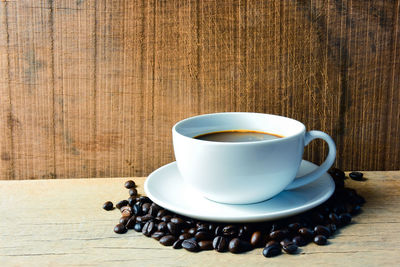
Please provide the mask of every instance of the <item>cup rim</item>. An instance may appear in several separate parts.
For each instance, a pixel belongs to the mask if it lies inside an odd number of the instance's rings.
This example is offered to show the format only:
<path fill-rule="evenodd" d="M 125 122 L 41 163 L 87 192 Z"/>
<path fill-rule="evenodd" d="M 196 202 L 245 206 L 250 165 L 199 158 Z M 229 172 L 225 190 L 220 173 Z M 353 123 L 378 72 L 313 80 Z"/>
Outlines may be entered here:
<path fill-rule="evenodd" d="M 211 113 L 198 115 L 183 119 L 177 122 L 172 128 L 172 132 L 177 134 L 182 137 L 186 139 L 192 140 L 195 142 L 203 142 L 204 144 L 225 145 L 253 145 L 258 144 L 271 143 L 284 142 L 291 139 L 296 138 L 301 134 L 305 133 L 306 129 L 305 125 L 301 122 L 292 118 L 274 114 L 263 113 L 251 112 L 219 112 L 215 113 Z M 285 136 L 284 137 L 270 140 L 261 140 L 245 142 L 227 142 L 213 141 L 197 139 L 185 135 L 179 132 L 177 129 L 178 126 L 191 120 L 199 119 L 200 118 L 222 115 L 224 114 L 244 114 L 249 115 L 253 114 L 260 115 L 265 115 L 291 120 L 301 125 L 301 130 L 293 135 Z"/>

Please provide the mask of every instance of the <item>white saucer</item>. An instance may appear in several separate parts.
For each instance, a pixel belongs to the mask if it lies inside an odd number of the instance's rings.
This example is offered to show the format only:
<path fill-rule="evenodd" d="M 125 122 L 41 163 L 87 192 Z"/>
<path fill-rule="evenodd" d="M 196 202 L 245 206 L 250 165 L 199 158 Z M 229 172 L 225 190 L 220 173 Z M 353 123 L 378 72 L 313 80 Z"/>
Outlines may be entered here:
<path fill-rule="evenodd" d="M 322 203 L 330 197 L 334 191 L 335 187 L 334 183 L 330 175 L 326 173 L 314 182 L 299 188 L 288 191 L 283 191 L 272 199 L 259 203 L 243 205 L 233 205 L 218 203 L 205 198 L 189 186 L 186 185 L 177 168 L 176 162 L 172 162 L 152 172 L 146 180 L 144 185 L 144 189 L 148 197 L 157 204 L 175 213 L 202 220 L 224 222 L 254 222 L 278 219 L 294 215 L 310 209 Z M 303 160 L 297 176 L 301 176 L 314 170 L 318 166 L 310 162 Z"/>

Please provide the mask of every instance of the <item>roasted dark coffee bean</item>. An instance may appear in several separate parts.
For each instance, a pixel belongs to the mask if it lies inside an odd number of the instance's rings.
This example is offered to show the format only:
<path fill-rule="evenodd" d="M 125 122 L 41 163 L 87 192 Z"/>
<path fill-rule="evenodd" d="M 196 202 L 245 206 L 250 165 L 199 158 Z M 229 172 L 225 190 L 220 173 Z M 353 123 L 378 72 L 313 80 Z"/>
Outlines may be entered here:
<path fill-rule="evenodd" d="M 207 224 L 201 224 L 196 227 L 196 232 L 208 232 L 209 230 L 209 225 Z"/>
<path fill-rule="evenodd" d="M 198 243 L 200 250 L 213 250 L 213 248 L 212 241 L 208 240 L 201 240 L 203 241 L 199 241 Z"/>
<path fill-rule="evenodd" d="M 188 233 L 189 229 L 190 228 L 185 228 L 181 229 L 180 233 L 181 231 L 181 234 L 186 233 Z M 184 226 L 186 226 L 185 224 Z"/>
<path fill-rule="evenodd" d="M 325 226 L 321 225 L 317 225 L 316 227 L 315 225 L 314 231 L 314 235 L 323 235 L 328 238 L 331 234 L 331 232 L 329 228 Z"/>
<path fill-rule="evenodd" d="M 273 257 L 277 256 L 281 254 L 281 248 L 279 244 L 274 245 L 266 246 L 263 250 L 263 256 L 268 257 Z"/>
<path fill-rule="evenodd" d="M 133 229 L 137 232 L 141 232 L 143 227 L 143 224 L 141 223 L 137 223 L 135 224 Z"/>
<path fill-rule="evenodd" d="M 318 235 L 314 237 L 313 242 L 318 245 L 326 245 L 327 243 L 327 238 L 323 235 Z"/>
<path fill-rule="evenodd" d="M 103 209 L 109 211 L 114 209 L 113 203 L 110 201 L 108 201 L 103 204 Z"/>
<path fill-rule="evenodd" d="M 192 236 L 192 235 L 188 233 L 181 233 L 183 234 L 179 235 L 178 239 L 182 239 L 185 240 L 193 237 Z"/>
<path fill-rule="evenodd" d="M 294 238 L 293 236 L 292 242 L 296 245 L 300 247 L 303 246 L 305 246 L 307 243 L 306 239 L 301 236 L 295 236 Z"/>
<path fill-rule="evenodd" d="M 159 241 L 162 245 L 167 246 L 172 246 L 175 242 L 177 240 L 175 236 L 171 235 L 168 235 L 161 237 Z"/>
<path fill-rule="evenodd" d="M 144 203 L 152 203 L 151 199 L 146 196 L 140 196 L 138 200 L 139 202 L 143 204 Z"/>
<path fill-rule="evenodd" d="M 310 240 L 313 236 L 314 234 L 312 230 L 305 227 L 298 229 L 298 234 L 300 235 L 307 240 Z"/>
<path fill-rule="evenodd" d="M 217 226 L 214 224 L 210 224 L 208 230 L 210 233 L 215 233 L 215 230 Z"/>
<path fill-rule="evenodd" d="M 291 242 L 287 244 L 286 243 L 283 247 L 282 245 L 282 248 L 286 253 L 291 254 L 295 254 L 297 252 L 298 246 Z"/>
<path fill-rule="evenodd" d="M 147 214 L 150 208 L 151 204 L 149 203 L 143 203 L 142 206 L 142 212 L 143 214 Z"/>
<path fill-rule="evenodd" d="M 332 224 L 328 224 L 327 226 L 330 230 L 330 231 L 332 235 L 335 231 L 336 232 L 337 229 L 336 224 L 330 223 Z"/>
<path fill-rule="evenodd" d="M 130 218 L 131 217 L 127 217 L 123 216 L 125 217 L 121 217 L 119 221 L 120 224 L 126 225 Z"/>
<path fill-rule="evenodd" d="M 176 240 L 172 246 L 174 249 L 180 249 L 182 248 L 182 244 L 184 240 L 180 239 L 179 239 L 177 240 Z"/>
<path fill-rule="evenodd" d="M 238 230 L 237 226 L 233 225 L 227 225 L 229 226 L 225 226 L 222 230 L 222 234 L 225 236 L 229 237 L 233 237 L 237 236 L 238 232 Z"/>
<path fill-rule="evenodd" d="M 157 240 L 160 240 L 164 235 L 165 237 L 165 233 L 160 231 L 158 231 L 154 232 L 151 236 L 153 238 Z"/>
<path fill-rule="evenodd" d="M 311 214 L 311 218 L 314 224 L 319 224 L 324 222 L 324 217 L 321 213 L 317 212 L 314 212 Z"/>
<path fill-rule="evenodd" d="M 350 178 L 357 181 L 362 181 L 363 179 L 363 173 L 359 172 L 351 172 L 349 175 Z"/>
<path fill-rule="evenodd" d="M 345 173 L 341 170 L 337 168 L 334 168 L 328 171 L 329 173 L 330 174 L 335 177 L 338 178 L 339 178 L 343 180 L 345 179 Z"/>
<path fill-rule="evenodd" d="M 145 236 L 149 237 L 156 231 L 156 227 L 154 222 L 153 221 L 149 221 L 145 223 L 142 229 L 142 232 Z"/>
<path fill-rule="evenodd" d="M 118 234 L 123 234 L 127 232 L 127 229 L 124 224 L 121 223 L 117 224 L 114 228 L 114 232 Z"/>
<path fill-rule="evenodd" d="M 160 231 L 167 232 L 168 230 L 167 223 L 165 222 L 160 222 L 158 225 L 158 231 Z"/>
<path fill-rule="evenodd" d="M 136 220 L 135 216 L 131 216 L 133 217 L 130 217 L 128 221 L 125 226 L 126 226 L 127 229 L 134 229 L 135 223 L 136 225 Z"/>
<path fill-rule="evenodd" d="M 283 248 L 283 246 L 287 246 L 293 243 L 292 240 L 288 239 L 290 238 L 286 238 L 279 242 L 279 243 Z"/>
<path fill-rule="evenodd" d="M 340 220 L 336 213 L 330 213 L 328 216 L 330 222 L 331 222 L 335 224 L 340 224 Z"/>
<path fill-rule="evenodd" d="M 219 226 L 221 225 L 217 226 L 216 227 L 214 233 L 215 236 L 222 236 L 223 232 L 222 229 L 223 231 L 223 226 Z"/>
<path fill-rule="evenodd" d="M 222 236 L 216 236 L 213 240 L 213 246 L 215 250 L 219 252 L 223 252 L 227 251 L 228 247 L 228 239 Z"/>
<path fill-rule="evenodd" d="M 197 242 L 204 240 L 212 240 L 213 236 L 208 232 L 202 231 L 201 232 L 197 232 L 194 236 Z"/>
<path fill-rule="evenodd" d="M 286 237 L 287 237 L 288 233 L 286 230 L 282 229 L 283 230 L 278 230 L 270 232 L 269 237 L 271 239 L 278 241 L 280 241 Z"/>
<path fill-rule="evenodd" d="M 270 232 L 271 232 L 282 229 L 282 225 L 278 223 L 272 223 L 270 230 Z"/>
<path fill-rule="evenodd" d="M 351 216 L 352 215 L 355 215 L 361 212 L 361 206 L 357 205 L 356 205 L 352 207 L 350 211 Z"/>
<path fill-rule="evenodd" d="M 158 217 L 162 218 L 164 216 L 169 214 L 169 212 L 167 211 L 168 210 L 162 209 L 158 211 L 157 216 Z"/>
<path fill-rule="evenodd" d="M 147 214 L 142 216 L 137 216 L 136 220 L 137 222 L 141 222 L 145 223 L 146 222 L 154 219 L 151 215 Z"/>
<path fill-rule="evenodd" d="M 170 221 L 172 217 L 171 215 L 166 215 L 162 217 L 161 220 L 162 221 L 166 222 L 170 222 Z"/>
<path fill-rule="evenodd" d="M 270 246 L 280 246 L 280 242 L 273 240 L 271 240 L 267 242 L 265 246 L 267 247 Z"/>
<path fill-rule="evenodd" d="M 346 213 L 347 211 L 347 210 L 344 205 L 339 204 L 333 208 L 333 212 L 337 214 L 339 214 Z"/>
<path fill-rule="evenodd" d="M 344 213 L 340 215 L 339 214 L 339 218 L 341 225 L 346 225 L 350 223 L 352 219 L 352 216 L 348 213 Z"/>
<path fill-rule="evenodd" d="M 131 180 L 127 180 L 129 181 L 126 181 L 124 185 L 125 187 L 125 188 L 129 189 L 135 187 L 135 182 Z"/>
<path fill-rule="evenodd" d="M 167 225 L 168 231 L 173 235 L 178 235 L 180 234 L 180 230 L 178 226 L 175 224 L 171 222 L 168 222 Z"/>
<path fill-rule="evenodd" d="M 132 213 L 132 209 L 129 205 L 129 204 L 126 206 L 124 206 L 120 208 L 120 212 L 123 213 L 125 211 L 130 211 L 128 212 Z"/>
<path fill-rule="evenodd" d="M 126 200 L 123 200 L 119 201 L 116 205 L 115 204 L 116 208 L 120 209 L 124 206 L 126 206 L 130 203 Z"/>
<path fill-rule="evenodd" d="M 128 203 L 130 207 L 134 207 L 133 206 L 136 202 L 136 198 L 134 197 L 130 197 L 126 200 L 128 200 Z"/>
<path fill-rule="evenodd" d="M 193 239 L 187 239 L 182 242 L 182 247 L 187 250 L 191 252 L 195 252 L 199 251 L 199 247 L 197 242 Z"/>
<path fill-rule="evenodd" d="M 170 221 L 175 224 L 179 226 L 181 226 L 185 224 L 185 221 L 182 219 L 178 217 L 172 217 Z"/>
<path fill-rule="evenodd" d="M 197 231 L 196 228 L 190 228 L 188 231 L 189 234 L 194 235 L 196 232 Z"/>
<path fill-rule="evenodd" d="M 196 223 L 194 219 L 187 219 L 185 220 L 186 226 L 186 227 L 191 228 L 195 227 L 196 225 Z"/>
<path fill-rule="evenodd" d="M 138 216 L 142 215 L 143 213 L 142 209 L 142 205 L 140 203 L 136 202 L 132 207 L 133 214 L 134 214 Z"/>
<path fill-rule="evenodd" d="M 233 238 L 229 243 L 228 248 L 231 253 L 240 253 L 248 251 L 252 249 L 252 247 L 250 243 L 242 240 L 238 238 Z"/>
<path fill-rule="evenodd" d="M 149 212 L 148 210 L 148 214 L 153 215 L 151 216 L 156 217 L 160 208 L 159 206 L 153 203 L 150 207 Z"/>
<path fill-rule="evenodd" d="M 251 237 L 251 232 L 250 234 L 249 227 L 245 225 L 240 227 L 239 228 L 238 233 L 238 237 L 242 240 L 244 240 L 249 241 Z"/>
<path fill-rule="evenodd" d="M 296 222 L 297 223 L 292 223 L 288 224 L 287 228 L 288 227 L 289 234 L 290 233 L 297 233 L 300 228 L 301 228 L 301 224 Z"/>
<path fill-rule="evenodd" d="M 261 231 L 257 231 L 253 233 L 250 239 L 250 242 L 252 246 L 256 248 L 264 246 L 265 242 L 265 240 L 264 236 Z"/>

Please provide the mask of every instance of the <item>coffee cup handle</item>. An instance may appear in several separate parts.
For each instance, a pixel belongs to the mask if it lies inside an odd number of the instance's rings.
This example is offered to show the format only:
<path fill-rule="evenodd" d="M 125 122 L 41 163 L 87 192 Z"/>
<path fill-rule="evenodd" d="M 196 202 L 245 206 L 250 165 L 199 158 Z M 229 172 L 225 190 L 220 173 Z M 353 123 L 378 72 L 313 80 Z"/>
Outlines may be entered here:
<path fill-rule="evenodd" d="M 310 173 L 297 178 L 290 184 L 284 190 L 289 190 L 297 188 L 305 185 L 316 180 L 332 166 L 335 160 L 336 156 L 336 148 L 335 144 L 333 140 L 329 135 L 325 133 L 320 131 L 313 130 L 305 133 L 305 146 L 309 144 L 313 140 L 318 138 L 322 139 L 328 143 L 329 151 L 327 157 L 323 163 L 316 169 Z"/>

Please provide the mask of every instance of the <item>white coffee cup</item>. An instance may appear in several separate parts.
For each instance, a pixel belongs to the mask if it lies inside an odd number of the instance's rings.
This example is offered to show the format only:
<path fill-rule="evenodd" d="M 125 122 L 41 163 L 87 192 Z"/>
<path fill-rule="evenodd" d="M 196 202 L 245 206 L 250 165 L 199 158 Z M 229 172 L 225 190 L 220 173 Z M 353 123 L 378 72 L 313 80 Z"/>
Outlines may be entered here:
<path fill-rule="evenodd" d="M 307 184 L 317 179 L 331 167 L 335 159 L 336 153 L 335 143 L 329 135 L 320 131 L 306 131 L 306 127 L 299 121 L 289 118 L 275 115 L 256 113 L 234 112 L 201 115 L 185 119 L 175 124 L 172 130 L 173 134 L 173 145 L 178 168 L 185 182 L 199 192 L 205 197 L 213 201 L 231 204 L 246 204 L 260 202 L 273 197 L 282 191 L 297 188 Z M 284 136 L 278 139 L 247 142 L 219 142 L 203 140 L 192 138 L 199 135 L 213 132 L 239 129 L 265 132 Z M 328 142 L 329 150 L 327 158 L 317 169 L 310 173 L 295 179 L 302 159 L 305 146 L 318 137 Z"/>

